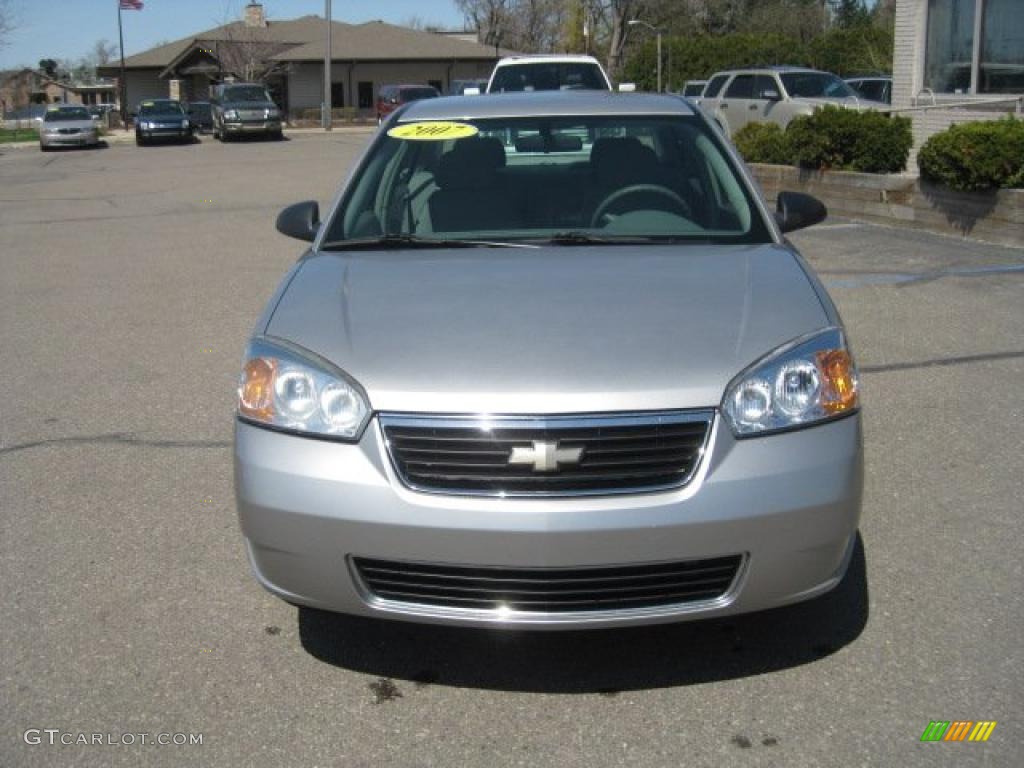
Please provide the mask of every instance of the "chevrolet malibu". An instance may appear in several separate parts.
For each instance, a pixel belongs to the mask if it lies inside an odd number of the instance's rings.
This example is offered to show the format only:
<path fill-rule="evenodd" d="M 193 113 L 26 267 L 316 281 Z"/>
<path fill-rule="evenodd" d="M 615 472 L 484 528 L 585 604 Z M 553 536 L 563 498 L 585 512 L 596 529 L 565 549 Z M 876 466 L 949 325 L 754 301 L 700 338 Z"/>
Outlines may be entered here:
<path fill-rule="evenodd" d="M 97 146 L 99 142 L 99 130 L 86 108 L 75 105 L 61 105 L 48 107 L 39 126 L 39 139 L 41 151 L 47 151 L 55 147 L 70 146 Z"/>
<path fill-rule="evenodd" d="M 619 626 L 728 615 L 784 605 L 823 594 L 842 581 L 854 550 L 861 503 L 862 457 L 858 377 L 839 315 L 820 282 L 783 233 L 824 219 L 824 206 L 808 196 L 783 192 L 770 212 L 736 154 L 703 114 L 673 95 L 547 92 L 418 101 L 402 108 L 386 121 L 323 218 L 315 202 L 298 203 L 279 215 L 278 230 L 310 243 L 260 316 L 244 357 L 238 392 L 234 461 L 238 512 L 254 576 L 266 589 L 292 603 L 351 614 L 459 625 L 542 629 Z"/>

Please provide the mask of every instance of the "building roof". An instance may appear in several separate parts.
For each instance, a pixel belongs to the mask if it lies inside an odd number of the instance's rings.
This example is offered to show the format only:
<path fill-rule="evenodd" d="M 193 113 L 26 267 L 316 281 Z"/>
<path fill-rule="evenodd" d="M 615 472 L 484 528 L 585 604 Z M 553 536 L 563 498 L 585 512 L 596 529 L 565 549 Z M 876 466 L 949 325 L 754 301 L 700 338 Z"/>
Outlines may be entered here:
<path fill-rule="evenodd" d="M 415 30 L 378 21 L 354 25 L 342 25 L 340 29 L 336 26 L 332 32 L 331 58 L 335 60 L 423 60 L 427 59 L 494 60 L 509 52 L 496 50 L 492 47 L 450 35 L 426 31 Z M 317 29 L 314 38 L 304 45 L 283 52 L 272 58 L 278 61 L 322 61 L 326 50 L 326 41 L 322 29 Z"/>
<path fill-rule="evenodd" d="M 195 49 L 214 42 L 251 42 L 279 44 L 288 48 L 273 58 L 283 62 L 294 61 L 323 60 L 325 47 L 324 19 L 314 14 L 290 20 L 268 20 L 265 27 L 249 27 L 242 21 L 237 21 L 170 42 L 127 57 L 124 64 L 127 69 L 165 69 Z M 332 20 L 332 58 L 342 60 L 477 59 L 493 60 L 508 52 L 495 53 L 494 48 L 448 35 L 405 28 L 378 21 L 355 25 Z M 105 75 L 115 76 L 120 68 L 120 61 L 113 61 L 98 70 Z"/>

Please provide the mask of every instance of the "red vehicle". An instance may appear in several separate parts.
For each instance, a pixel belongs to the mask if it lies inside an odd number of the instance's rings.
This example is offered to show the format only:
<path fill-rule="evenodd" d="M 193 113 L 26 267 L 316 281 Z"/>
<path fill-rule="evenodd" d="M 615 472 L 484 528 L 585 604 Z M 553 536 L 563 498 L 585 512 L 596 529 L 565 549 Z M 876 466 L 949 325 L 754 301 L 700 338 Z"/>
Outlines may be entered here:
<path fill-rule="evenodd" d="M 380 88 L 376 106 L 377 121 L 379 125 L 389 114 L 402 105 L 417 100 L 428 98 L 435 98 L 441 95 L 437 89 L 428 85 L 385 85 Z"/>

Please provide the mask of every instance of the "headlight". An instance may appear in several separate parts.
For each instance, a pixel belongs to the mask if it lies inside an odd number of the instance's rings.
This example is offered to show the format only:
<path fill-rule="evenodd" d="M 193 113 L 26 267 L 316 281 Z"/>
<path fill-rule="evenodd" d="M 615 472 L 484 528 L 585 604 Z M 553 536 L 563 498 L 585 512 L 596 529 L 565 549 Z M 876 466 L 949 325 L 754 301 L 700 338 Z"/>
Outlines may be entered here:
<path fill-rule="evenodd" d="M 360 386 L 330 363 L 312 353 L 285 342 L 260 338 L 253 340 L 247 348 L 238 390 L 238 414 L 243 420 L 267 426 L 303 433 L 329 436 L 351 441 L 358 440 L 370 416 L 368 401 Z"/>
<path fill-rule="evenodd" d="M 238 114 L 237 110 L 226 110 L 224 113 L 224 119 L 229 120 L 238 120 Z"/>
<path fill-rule="evenodd" d="M 267 119 L 276 119 L 280 118 L 280 111 L 276 109 L 268 109 L 266 115 Z"/>
<path fill-rule="evenodd" d="M 755 363 L 733 380 L 726 389 L 722 410 L 736 437 L 751 436 L 806 426 L 841 417 L 857 410 L 859 406 L 859 387 L 857 371 L 841 331 L 836 328 L 830 328 L 786 344 Z"/>
<path fill-rule="evenodd" d="M 186 129 L 189 127 L 189 122 L 186 118 L 181 121 L 181 128 Z"/>

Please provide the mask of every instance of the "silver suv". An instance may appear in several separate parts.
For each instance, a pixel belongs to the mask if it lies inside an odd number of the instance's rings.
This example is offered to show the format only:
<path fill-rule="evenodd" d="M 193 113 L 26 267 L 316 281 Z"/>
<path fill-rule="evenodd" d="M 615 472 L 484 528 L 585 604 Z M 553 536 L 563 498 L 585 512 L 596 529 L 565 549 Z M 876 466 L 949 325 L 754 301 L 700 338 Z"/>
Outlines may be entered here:
<path fill-rule="evenodd" d="M 885 104 L 863 99 L 845 82 L 833 74 L 816 70 L 793 67 L 773 67 L 736 70 L 717 73 L 710 79 L 700 100 L 703 110 L 716 121 L 727 135 L 731 135 L 750 122 L 773 122 L 784 128 L 796 117 L 811 114 L 816 108 L 830 104 L 861 110 L 886 108 Z"/>

